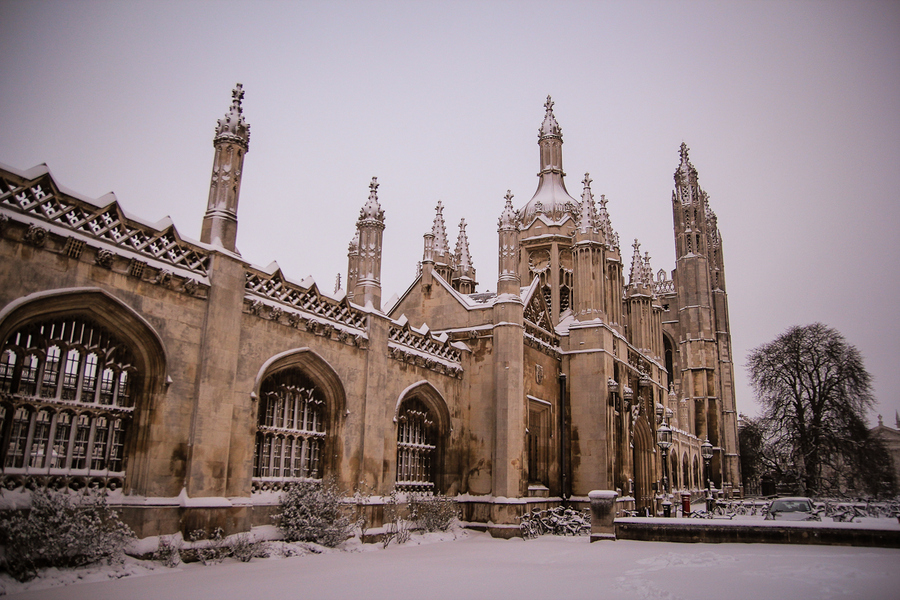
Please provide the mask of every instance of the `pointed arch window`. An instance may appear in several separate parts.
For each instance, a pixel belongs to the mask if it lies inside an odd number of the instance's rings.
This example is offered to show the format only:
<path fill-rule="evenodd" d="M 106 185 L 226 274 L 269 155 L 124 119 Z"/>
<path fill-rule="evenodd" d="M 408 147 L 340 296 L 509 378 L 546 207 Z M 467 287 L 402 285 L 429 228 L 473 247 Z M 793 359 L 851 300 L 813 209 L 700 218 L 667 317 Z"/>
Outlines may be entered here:
<path fill-rule="evenodd" d="M 278 482 L 296 480 L 318 480 L 322 478 L 321 458 L 326 436 L 325 415 L 326 403 L 324 394 L 299 368 L 291 368 L 267 377 L 261 385 L 261 403 L 259 407 L 253 479 L 257 486 L 270 482 Z"/>
<path fill-rule="evenodd" d="M 132 384 L 138 375 L 132 351 L 107 329 L 85 318 L 68 317 L 28 323 L 16 330 L 5 340 L 0 358 L 0 398 L 3 402 L 0 418 L 0 479 L 18 478 L 24 475 L 58 477 L 66 484 L 71 476 L 90 477 L 102 486 L 114 480 L 118 486 L 124 482 L 126 437 L 134 415 Z"/>
<path fill-rule="evenodd" d="M 397 419 L 398 425 L 396 486 L 404 490 L 433 490 L 435 486 L 435 468 L 437 460 L 437 430 L 434 416 L 426 405 L 416 397 L 402 403 Z"/>

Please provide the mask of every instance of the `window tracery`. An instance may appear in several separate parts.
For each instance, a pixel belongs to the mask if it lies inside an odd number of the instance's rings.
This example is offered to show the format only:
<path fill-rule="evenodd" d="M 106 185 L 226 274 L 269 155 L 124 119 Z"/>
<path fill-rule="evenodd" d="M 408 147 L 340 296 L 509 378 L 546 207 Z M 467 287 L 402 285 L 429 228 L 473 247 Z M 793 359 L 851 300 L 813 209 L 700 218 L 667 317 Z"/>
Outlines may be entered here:
<path fill-rule="evenodd" d="M 104 327 L 79 316 L 28 323 L 14 331 L 5 341 L 0 358 L 0 466 L 6 486 L 20 486 L 28 476 L 54 480 L 56 486 L 79 486 L 87 483 L 114 488 L 123 485 L 125 474 L 125 439 L 135 411 L 131 389 L 138 373 L 130 349 Z"/>
<path fill-rule="evenodd" d="M 437 460 L 437 432 L 435 420 L 428 407 L 416 397 L 403 403 L 397 418 L 398 425 L 396 487 L 403 490 L 420 491 L 429 491 L 435 489 L 435 464 Z"/>
<path fill-rule="evenodd" d="M 326 405 L 324 395 L 301 370 L 295 368 L 282 371 L 269 377 L 262 383 L 254 463 L 254 489 L 265 488 L 275 482 L 282 482 L 300 479 L 322 479 L 322 455 L 326 434 L 325 411 Z"/>

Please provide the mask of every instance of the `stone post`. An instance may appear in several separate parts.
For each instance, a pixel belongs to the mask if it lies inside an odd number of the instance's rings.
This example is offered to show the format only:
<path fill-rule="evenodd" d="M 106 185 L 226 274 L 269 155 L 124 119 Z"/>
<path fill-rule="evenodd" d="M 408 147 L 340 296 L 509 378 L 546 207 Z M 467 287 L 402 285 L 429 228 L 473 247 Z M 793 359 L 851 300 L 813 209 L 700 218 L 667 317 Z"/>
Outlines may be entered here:
<path fill-rule="evenodd" d="M 615 527 L 614 528 L 615 508 L 616 501 L 618 494 L 616 491 L 603 490 L 592 490 L 588 495 L 590 500 L 591 510 L 591 528 L 590 541 L 591 543 L 602 540 L 616 540 Z"/>

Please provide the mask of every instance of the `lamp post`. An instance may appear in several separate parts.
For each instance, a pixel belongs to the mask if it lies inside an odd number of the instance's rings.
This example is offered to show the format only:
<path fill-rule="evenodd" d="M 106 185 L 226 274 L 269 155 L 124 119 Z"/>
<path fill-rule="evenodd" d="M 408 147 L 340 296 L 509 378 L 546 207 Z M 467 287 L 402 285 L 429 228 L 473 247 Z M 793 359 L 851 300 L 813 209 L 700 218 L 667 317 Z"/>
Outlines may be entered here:
<path fill-rule="evenodd" d="M 705 464 L 705 473 L 707 481 L 707 516 L 711 516 L 712 508 L 711 480 L 710 473 L 710 462 L 713 455 L 713 446 L 706 437 L 701 447 L 701 455 Z"/>
<path fill-rule="evenodd" d="M 667 423 L 665 421 L 657 428 L 657 443 L 662 452 L 663 472 L 663 492 L 669 494 L 668 475 L 668 464 L 667 453 L 673 442 L 673 436 L 672 429 L 668 427 Z"/>

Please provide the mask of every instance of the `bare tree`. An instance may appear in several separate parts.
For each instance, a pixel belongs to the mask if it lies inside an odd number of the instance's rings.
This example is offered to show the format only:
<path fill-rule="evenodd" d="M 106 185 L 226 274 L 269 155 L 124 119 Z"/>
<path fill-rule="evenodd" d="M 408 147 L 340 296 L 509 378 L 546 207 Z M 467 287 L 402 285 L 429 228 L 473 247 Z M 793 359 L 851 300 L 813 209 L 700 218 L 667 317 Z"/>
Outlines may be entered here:
<path fill-rule="evenodd" d="M 763 463 L 783 479 L 795 479 L 810 494 L 856 491 L 878 492 L 885 474 L 872 463 L 881 453 L 876 440 L 872 439 L 865 424 L 867 412 L 874 404 L 869 373 L 865 369 L 860 352 L 837 331 L 820 323 L 792 327 L 771 342 L 751 351 L 747 365 L 754 389 L 765 410 L 763 417 L 765 444 Z"/>

